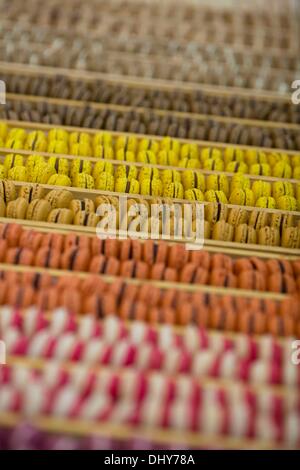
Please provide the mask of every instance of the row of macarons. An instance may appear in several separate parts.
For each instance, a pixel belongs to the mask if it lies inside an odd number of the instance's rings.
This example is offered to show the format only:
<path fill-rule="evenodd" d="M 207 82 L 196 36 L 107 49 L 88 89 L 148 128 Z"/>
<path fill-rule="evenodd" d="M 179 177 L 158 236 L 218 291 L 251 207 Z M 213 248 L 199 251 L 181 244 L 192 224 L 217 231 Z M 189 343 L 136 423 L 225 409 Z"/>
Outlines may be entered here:
<path fill-rule="evenodd" d="M 173 212 L 168 204 L 169 210 L 153 212 L 153 205 L 143 200 L 130 199 L 125 201 L 125 206 L 121 206 L 120 200 L 113 196 L 97 196 L 94 201 L 88 198 L 80 199 L 74 199 L 71 191 L 59 189 L 45 192 L 43 187 L 37 186 L 22 186 L 18 192 L 14 183 L 8 180 L 1 180 L 0 185 L 0 216 L 12 219 L 18 219 L 67 225 L 73 225 L 92 228 L 104 237 L 117 238 L 124 237 L 128 238 L 165 239 L 173 241 L 183 241 L 201 245 L 201 240 L 210 240 L 283 247 L 291 249 L 300 249 L 300 229 L 299 224 L 291 214 L 272 213 L 256 210 L 251 211 L 240 208 L 228 208 L 226 204 L 216 203 L 211 203 L 199 212 L 197 207 L 189 206 L 181 213 Z M 158 207 L 164 207 L 160 199 L 154 198 Z"/>
<path fill-rule="evenodd" d="M 120 317 L 108 315 L 101 319 L 93 315 L 87 315 L 77 316 L 66 308 L 60 307 L 50 312 L 34 307 L 20 309 L 6 305 L 1 307 L 0 324 L 0 333 L 12 327 L 27 337 L 31 337 L 42 330 L 46 329 L 57 336 L 69 332 L 73 333 L 79 339 L 86 341 L 91 341 L 95 339 L 111 344 L 125 339 L 133 344 L 157 346 L 163 350 L 173 347 L 194 354 L 198 351 L 212 351 L 218 353 L 232 351 L 238 357 L 252 361 L 257 360 L 272 361 L 279 364 L 284 364 L 289 361 L 290 341 L 268 335 L 254 337 L 247 334 L 240 334 L 230 335 L 217 333 L 191 323 L 179 331 L 168 324 L 158 326 L 145 322 L 133 320 L 125 323 Z M 55 278 L 43 273 L 15 273 L 1 271 L 1 277 L 6 280 L 31 285 L 37 290 L 58 283 L 62 291 L 67 285 L 79 283 L 75 278 Z M 208 305 L 238 306 L 240 310 L 244 308 L 253 308 L 255 301 L 258 306 L 257 299 L 210 294 L 191 294 L 187 296 L 181 291 L 177 291 L 174 295 L 182 303 L 183 296 L 188 301 L 193 301 L 197 298 L 200 303 Z M 96 287 L 119 295 L 121 288 L 125 297 L 129 285 L 118 281 L 109 285 L 97 277 L 91 276 L 82 281 L 78 289 L 90 295 L 92 290 Z M 290 299 L 284 302 L 284 307 L 279 303 L 268 299 L 265 305 L 265 300 L 261 300 L 261 307 L 266 307 L 266 315 L 276 314 L 276 310 L 292 307 L 293 303 Z M 143 299 L 155 305 L 148 286 L 144 285 L 141 289 L 136 289 L 136 298 Z M 167 292 L 161 290 L 161 301 Z"/>
<path fill-rule="evenodd" d="M 252 439 L 259 438 L 283 444 L 297 445 L 299 441 L 299 412 L 296 399 L 292 406 L 285 407 L 287 400 L 275 393 L 265 394 L 270 400 L 270 407 L 259 406 L 262 400 L 256 394 L 241 390 L 234 392 L 229 388 L 219 387 L 211 387 L 206 384 L 200 384 L 188 379 L 185 387 L 164 375 L 145 375 L 138 372 L 120 375 L 113 371 L 97 374 L 85 369 L 82 374 L 87 379 L 85 384 L 80 381 L 75 387 L 76 374 L 61 366 L 52 372 L 53 382 L 47 383 L 49 371 L 47 366 L 44 372 L 28 368 L 14 373 L 20 378 L 25 377 L 24 381 L 1 383 L 1 411 L 25 417 L 36 418 L 40 416 L 57 418 L 71 422 L 75 420 L 83 420 L 87 423 L 110 423 L 130 426 L 137 429 L 141 426 L 150 429 L 171 429 L 175 430 L 208 433 L 212 436 L 227 436 Z M 240 364 L 241 371 L 252 369 L 250 365 Z M 13 375 L 17 365 L 7 369 Z"/>
<path fill-rule="evenodd" d="M 296 176 L 299 171 L 300 161 L 300 154 L 290 155 L 274 151 L 265 151 L 254 149 L 241 149 L 229 145 L 224 148 L 204 147 L 192 142 L 187 143 L 170 137 L 164 137 L 160 139 L 141 137 L 129 134 L 117 136 L 107 131 L 89 132 L 68 131 L 62 127 L 54 128 L 43 131 L 17 127 L 9 127 L 6 122 L 0 122 L 0 137 L 2 146 L 16 150 L 23 150 L 54 153 L 77 156 L 102 158 L 153 164 L 191 167 L 222 171 L 247 173 L 252 167 L 252 174 L 257 175 L 291 178 L 294 171 Z"/>
<path fill-rule="evenodd" d="M 140 371 L 153 370 L 171 374 L 181 374 L 195 379 L 212 377 L 226 378 L 231 380 L 265 384 L 281 384 L 296 388 L 299 383 L 300 377 L 299 370 L 293 367 L 288 357 L 281 361 L 269 357 L 247 358 L 242 356 L 233 349 L 227 349 L 223 351 L 211 349 L 199 349 L 191 350 L 180 345 L 167 346 L 150 342 L 138 342 L 133 339 L 125 337 L 107 340 L 99 337 L 83 338 L 70 329 L 58 333 L 49 326 L 43 322 L 43 317 L 39 313 L 40 328 L 31 335 L 23 334 L 17 326 L 8 325 L 2 329 L 2 337 L 6 344 L 8 356 L 25 356 L 31 358 L 38 357 L 42 360 L 58 359 L 62 361 L 70 362 L 81 361 L 82 365 L 109 366 L 130 369 L 135 368 Z M 61 311 L 57 310 L 54 314 L 60 315 Z M 87 384 L 83 378 L 83 383 Z"/>
<path fill-rule="evenodd" d="M 294 151 L 300 151 L 300 139 L 296 129 L 287 127 L 271 127 L 267 124 L 258 126 L 241 120 L 240 123 L 220 120 L 212 115 L 207 119 L 191 116 L 180 116 L 171 112 L 162 113 L 156 110 L 133 109 L 127 108 L 123 109 L 112 107 L 108 105 L 104 108 L 100 108 L 94 105 L 88 106 L 63 102 L 50 103 L 46 100 L 36 101 L 21 98 L 12 100 L 8 99 L 6 106 L 0 109 L 0 119 L 4 120 L 23 121 L 33 123 L 40 123 L 57 126 L 69 126 L 109 131 L 133 133 L 142 135 L 169 136 L 173 138 L 188 139 L 210 142 L 219 142 L 231 144 L 239 144 L 256 147 L 283 149 Z M 92 148 L 81 146 L 82 152 L 91 152 Z M 249 171 L 257 171 L 251 167 Z"/>
<path fill-rule="evenodd" d="M 0 227 L 1 260 L 11 264 L 32 265 L 55 269 L 63 269 L 101 274 L 118 275 L 143 279 L 151 278 L 157 280 L 176 282 L 208 284 L 227 287 L 238 287 L 246 289 L 267 290 L 278 292 L 294 293 L 300 280 L 300 268 L 299 261 L 289 261 L 282 259 L 272 259 L 266 260 L 254 257 L 246 258 L 241 257 L 234 259 L 228 255 L 218 254 L 212 254 L 203 250 L 187 250 L 184 244 L 176 244 L 170 245 L 163 241 L 143 240 L 135 240 L 101 239 L 96 236 L 89 236 L 73 234 L 45 233 L 33 229 L 29 230 L 23 229 L 19 224 L 5 224 Z"/>
<path fill-rule="evenodd" d="M 41 155 L 33 155 L 26 157 L 16 154 L 7 154 L 0 166 L 0 178 L 20 182 L 29 182 L 41 184 L 89 189 L 147 196 L 172 198 L 199 201 L 230 203 L 236 205 L 258 207 L 292 211 L 300 210 L 300 184 L 284 181 L 275 181 L 271 182 L 258 178 L 252 181 L 246 175 L 236 174 L 230 177 L 224 174 L 212 174 L 206 175 L 194 170 L 187 170 L 181 171 L 168 169 L 160 170 L 158 168 L 143 166 L 139 168 L 133 165 L 114 165 L 110 162 L 103 160 L 93 164 L 90 160 L 75 159 L 69 160 L 65 158 L 51 157 L 46 160 Z"/>

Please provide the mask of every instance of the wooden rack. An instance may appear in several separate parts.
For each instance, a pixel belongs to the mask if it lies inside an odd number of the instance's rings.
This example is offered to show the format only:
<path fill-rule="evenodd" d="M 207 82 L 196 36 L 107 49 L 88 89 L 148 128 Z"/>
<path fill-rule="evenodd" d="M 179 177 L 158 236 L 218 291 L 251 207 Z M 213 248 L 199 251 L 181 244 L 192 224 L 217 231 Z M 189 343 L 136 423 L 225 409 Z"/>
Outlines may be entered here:
<path fill-rule="evenodd" d="M 132 427 L 127 425 L 123 425 L 107 423 L 94 423 L 90 421 L 77 420 L 73 419 L 68 420 L 46 416 L 41 416 L 30 420 L 31 425 L 43 432 L 72 435 L 78 437 L 96 436 L 119 441 L 138 440 L 145 440 L 162 445 L 182 445 L 189 448 L 223 449 L 256 450 L 275 450 L 292 449 L 292 447 L 285 445 L 278 445 L 274 441 L 213 436 L 204 435 L 200 433 L 196 433 L 168 430 L 162 428 Z M 25 418 L 17 414 L 11 413 L 1 413 L 0 418 L 0 426 L 8 428 L 12 428 L 17 426 L 23 422 Z"/>

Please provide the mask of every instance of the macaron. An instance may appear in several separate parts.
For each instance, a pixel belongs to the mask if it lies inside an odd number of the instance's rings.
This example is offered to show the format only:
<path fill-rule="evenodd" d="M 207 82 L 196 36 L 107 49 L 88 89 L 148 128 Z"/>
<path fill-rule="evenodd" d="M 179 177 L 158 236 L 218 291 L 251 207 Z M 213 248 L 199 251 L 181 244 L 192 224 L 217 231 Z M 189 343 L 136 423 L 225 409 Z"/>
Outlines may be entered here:
<path fill-rule="evenodd" d="M 168 254 L 167 263 L 169 267 L 179 270 L 180 269 L 187 263 L 189 257 L 189 253 L 188 252 L 183 244 L 175 244 L 170 246 L 168 250 Z"/>
<path fill-rule="evenodd" d="M 6 205 L 3 198 L 0 195 L 0 217 L 5 217 L 6 213 Z"/>
<path fill-rule="evenodd" d="M 52 287 L 50 286 L 49 288 L 43 289 L 38 292 L 37 291 L 36 302 L 36 306 L 42 311 L 51 311 L 58 307 L 58 306 L 62 304 L 59 302 L 59 293 L 57 289 L 53 286 Z"/>
<path fill-rule="evenodd" d="M 51 206 L 49 202 L 43 199 L 35 199 L 29 203 L 26 214 L 26 218 L 29 220 L 42 221 L 46 221 L 48 217 L 51 210 Z"/>
<path fill-rule="evenodd" d="M 230 272 L 229 272 L 224 269 L 213 269 L 210 274 L 209 277 L 209 283 L 212 285 L 219 287 L 228 287 L 233 288 L 237 287 L 237 279 L 235 275 Z"/>
<path fill-rule="evenodd" d="M 8 180 L 0 180 L 0 196 L 4 202 L 6 204 L 7 204 L 11 201 L 15 200 L 17 196 L 16 189 L 16 188 L 13 182 Z"/>
<path fill-rule="evenodd" d="M 124 299 L 121 303 L 119 307 L 119 311 L 118 312 L 121 319 L 126 320 L 146 321 L 147 317 L 147 306 L 143 303 L 138 301 L 136 302 L 131 301 L 127 299 Z"/>
<path fill-rule="evenodd" d="M 86 213 L 94 213 L 95 211 L 95 206 L 94 201 L 88 198 L 84 198 L 82 199 L 72 199 L 72 200 L 69 205 L 69 209 L 75 214 L 80 211 L 84 211 Z"/>
<path fill-rule="evenodd" d="M 270 214 L 264 211 L 252 210 L 249 216 L 248 225 L 253 227 L 257 230 L 261 229 L 269 225 L 270 223 Z"/>
<path fill-rule="evenodd" d="M 73 196 L 71 192 L 67 190 L 66 190 L 55 189 L 50 191 L 45 195 L 44 199 L 49 202 L 52 208 L 52 209 L 63 208 L 69 208 L 70 204 L 73 199 Z"/>
<path fill-rule="evenodd" d="M 222 203 L 214 202 L 215 203 L 210 203 L 206 205 L 205 206 L 205 220 L 213 224 L 217 222 L 222 220 L 226 221 L 228 216 L 228 209 L 226 205 Z"/>
<path fill-rule="evenodd" d="M 123 261 L 121 264 L 120 275 L 126 277 L 142 279 L 147 279 L 149 274 L 149 268 L 148 264 L 142 261 L 126 260 L 128 261 Z"/>
<path fill-rule="evenodd" d="M 72 182 L 70 178 L 66 175 L 62 174 L 54 174 L 50 176 L 47 182 L 48 185 L 57 186 L 63 186 L 70 187 L 72 186 Z"/>
<path fill-rule="evenodd" d="M 222 220 L 215 223 L 212 229 L 212 239 L 215 240 L 227 241 L 231 241 L 233 240 L 234 232 L 234 227 L 223 220 Z"/>
<path fill-rule="evenodd" d="M 9 248 L 6 253 L 5 262 L 10 264 L 21 265 L 31 266 L 33 263 L 34 255 L 32 251 L 28 249 L 24 248 Z"/>
<path fill-rule="evenodd" d="M 258 232 L 258 240 L 259 244 L 263 245 L 278 246 L 280 242 L 280 237 L 279 230 L 273 227 L 266 226 L 264 227 L 259 229 Z"/>
<path fill-rule="evenodd" d="M 31 185 L 21 186 L 19 193 L 19 197 L 25 198 L 29 204 L 30 203 L 36 199 L 43 199 L 46 193 L 46 190 L 39 185 L 38 184 L 35 184 Z"/>
<path fill-rule="evenodd" d="M 249 257 L 247 258 L 239 258 L 234 261 L 233 269 L 235 274 L 238 274 L 244 271 L 249 271 L 254 270 L 259 272 L 265 276 L 267 276 L 267 267 L 266 262 L 257 257 Z"/>
<path fill-rule="evenodd" d="M 168 184 L 164 187 L 163 194 L 163 196 L 169 198 L 174 198 L 183 199 L 184 195 L 183 185 L 181 183 L 177 182 L 173 182 Z"/>
<path fill-rule="evenodd" d="M 64 244 L 64 250 L 68 250 L 69 248 L 76 247 L 84 249 L 89 251 L 91 247 L 91 237 L 84 235 L 80 235 L 76 233 L 67 233 L 69 234 L 65 235 L 63 240 Z"/>
<path fill-rule="evenodd" d="M 228 202 L 226 195 L 223 191 L 215 190 L 207 190 L 204 195 L 206 201 L 214 203 L 220 203 L 227 204 Z"/>
<path fill-rule="evenodd" d="M 155 178 L 149 179 L 145 178 L 141 181 L 140 186 L 140 193 L 143 195 L 151 195 L 156 197 L 160 197 L 162 195 L 163 191 L 163 185 L 161 180 L 157 178 Z"/>
<path fill-rule="evenodd" d="M 94 256 L 91 261 L 89 266 L 89 270 L 91 273 L 98 274 L 105 274 L 115 276 L 119 274 L 120 267 L 120 263 L 118 259 L 114 257 L 110 257 L 108 258 L 103 255 L 97 255 L 99 256 Z"/>
<path fill-rule="evenodd" d="M 15 200 L 11 201 L 7 204 L 6 215 L 8 218 L 25 219 L 27 214 L 28 207 L 28 203 L 26 199 L 21 197 L 20 197 Z"/>
<path fill-rule="evenodd" d="M 139 261 L 142 259 L 143 249 L 142 243 L 140 242 L 141 241 L 128 239 L 129 240 L 123 240 L 120 244 L 120 261 L 124 261 L 132 259 L 135 261 Z"/>
<path fill-rule="evenodd" d="M 242 289 L 264 291 L 266 290 L 266 279 L 264 275 L 258 271 L 256 270 L 244 270 L 238 275 L 237 280 L 237 286 Z"/>
<path fill-rule="evenodd" d="M 275 336 L 284 337 L 293 337 L 295 333 L 295 321 L 292 316 L 288 315 L 284 315 L 286 316 L 271 316 L 267 318 L 267 328 L 270 333 Z"/>
<path fill-rule="evenodd" d="M 41 245 L 42 247 L 46 247 L 51 248 L 58 251 L 58 252 L 62 252 L 63 251 L 63 247 L 65 242 L 64 237 L 62 234 L 50 232 L 50 233 L 43 234 Z"/>
<path fill-rule="evenodd" d="M 210 262 L 211 266 L 211 270 L 218 269 L 224 269 L 229 272 L 233 272 L 234 263 L 233 258 L 227 255 L 215 253 L 216 254 L 211 255 L 211 259 Z"/>
<path fill-rule="evenodd" d="M 17 285 L 11 285 L 7 292 L 6 299 L 6 303 L 13 306 L 23 308 L 27 308 L 35 304 L 35 297 L 36 299 L 35 291 L 28 285 L 23 286 Z"/>
<path fill-rule="evenodd" d="M 237 320 L 235 312 L 231 309 L 227 308 L 227 309 L 220 307 L 215 307 L 210 310 L 209 323 L 210 327 L 217 330 L 224 331 L 235 331 L 236 325 L 236 320 Z"/>
<path fill-rule="evenodd" d="M 73 224 L 76 225 L 92 227 L 96 227 L 100 220 L 100 217 L 93 213 L 80 210 L 74 215 Z"/>
<path fill-rule="evenodd" d="M 192 250 L 190 251 L 189 252 L 189 262 L 196 264 L 200 267 L 206 270 L 210 270 L 211 260 L 211 256 L 209 252 L 202 250 Z"/>
<path fill-rule="evenodd" d="M 270 259 L 265 262 L 265 264 L 268 274 L 271 275 L 275 273 L 286 274 L 287 274 L 293 277 L 294 276 L 292 263 L 285 259 L 281 258 L 279 259 Z"/>
<path fill-rule="evenodd" d="M 269 275 L 267 282 L 268 288 L 271 292 L 273 292 L 292 294 L 296 292 L 297 286 L 296 288 L 296 283 L 293 277 L 287 274 L 284 274 L 276 272 L 273 274 Z"/>
<path fill-rule="evenodd" d="M 180 282 L 182 282 L 192 284 L 196 283 L 197 284 L 207 284 L 209 275 L 207 270 L 200 267 L 193 263 L 187 263 L 182 269 L 180 273 L 180 279 L 179 277 Z"/>
<path fill-rule="evenodd" d="M 240 208 L 231 208 L 228 213 L 227 222 L 232 225 L 236 226 L 247 223 L 249 215 L 248 211 L 244 209 Z"/>
<path fill-rule="evenodd" d="M 42 243 L 43 238 L 43 234 L 34 230 L 23 230 L 22 234 L 21 234 L 19 242 L 19 246 L 22 248 L 26 248 L 31 250 L 35 253 L 40 247 Z"/>
<path fill-rule="evenodd" d="M 255 244 L 257 243 L 257 233 L 254 227 L 252 227 L 246 224 L 241 224 L 237 226 L 236 225 L 234 232 L 234 241 L 238 243 L 242 243 Z"/>
<path fill-rule="evenodd" d="M 9 247 L 14 247 L 18 246 L 20 238 L 23 232 L 22 226 L 18 224 L 13 224 L 9 223 L 11 224 L 1 224 L 0 227 L 0 239 L 2 239 L 6 240 Z"/>
<path fill-rule="evenodd" d="M 239 311 L 237 317 L 237 327 L 238 331 L 245 334 L 254 335 L 261 335 L 265 333 L 267 329 L 267 316 L 260 311 L 252 311 L 247 309 L 244 311 Z"/>
<path fill-rule="evenodd" d="M 81 271 L 87 271 L 89 266 L 90 260 L 90 253 L 88 249 L 80 248 L 76 246 L 69 248 L 62 254 L 61 259 L 61 265 L 62 269 L 68 270 Z"/>
<path fill-rule="evenodd" d="M 152 267 L 150 277 L 154 280 L 161 281 L 163 280 L 171 282 L 176 282 L 177 280 L 177 272 L 175 269 L 167 267 L 162 263 L 155 263 Z"/>
<path fill-rule="evenodd" d="M 47 221 L 47 222 L 51 223 L 66 224 L 72 224 L 74 216 L 73 212 L 69 209 L 62 208 L 58 208 L 56 209 L 52 209 L 48 216 Z"/>
<path fill-rule="evenodd" d="M 60 265 L 60 260 L 61 256 L 60 252 L 54 249 L 47 247 L 41 247 L 36 253 L 34 262 L 35 266 L 45 267 L 46 268 L 59 269 Z"/>
<path fill-rule="evenodd" d="M 169 247 L 167 243 L 163 241 L 155 241 L 148 239 L 150 240 L 146 240 L 143 244 L 143 259 L 147 264 L 151 266 L 155 264 L 155 263 L 162 264 L 160 263 L 165 264 L 167 260 Z"/>

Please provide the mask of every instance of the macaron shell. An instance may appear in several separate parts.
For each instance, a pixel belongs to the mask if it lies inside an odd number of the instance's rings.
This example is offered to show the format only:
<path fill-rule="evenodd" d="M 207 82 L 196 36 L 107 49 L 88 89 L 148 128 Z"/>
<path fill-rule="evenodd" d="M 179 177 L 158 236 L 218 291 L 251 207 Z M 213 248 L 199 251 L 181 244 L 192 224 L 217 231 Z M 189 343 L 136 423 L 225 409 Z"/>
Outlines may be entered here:
<path fill-rule="evenodd" d="M 59 251 L 46 247 L 42 247 L 36 252 L 34 264 L 37 266 L 54 269 L 59 269 L 60 265 L 61 255 Z"/>

